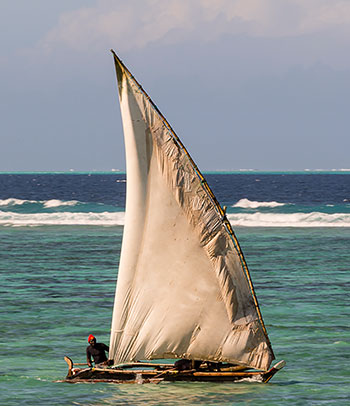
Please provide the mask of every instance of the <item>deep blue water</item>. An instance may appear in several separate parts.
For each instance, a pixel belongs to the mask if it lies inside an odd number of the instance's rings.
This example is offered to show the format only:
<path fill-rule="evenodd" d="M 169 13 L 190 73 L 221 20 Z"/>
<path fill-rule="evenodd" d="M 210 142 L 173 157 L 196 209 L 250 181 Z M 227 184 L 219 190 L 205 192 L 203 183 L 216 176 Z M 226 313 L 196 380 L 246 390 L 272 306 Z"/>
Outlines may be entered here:
<path fill-rule="evenodd" d="M 350 335 L 349 319 L 350 255 L 350 174 L 211 174 L 205 175 L 221 204 L 227 206 L 228 217 L 233 225 L 247 260 L 264 319 L 277 359 L 285 359 L 288 365 L 266 385 L 254 383 L 226 384 L 171 384 L 149 385 L 69 384 L 56 382 L 65 376 L 67 368 L 62 356 L 68 355 L 78 362 L 83 362 L 87 336 L 91 332 L 108 344 L 110 324 L 124 222 L 125 174 L 0 174 L 0 286 L 2 305 L 0 309 L 0 328 L 4 351 L 0 352 L 1 369 L 2 405 L 144 405 L 244 405 L 344 405 L 350 403 L 348 386 Z"/>
<path fill-rule="evenodd" d="M 304 227 L 316 226 L 323 227 L 350 227 L 350 174 L 264 174 L 254 173 L 252 174 L 207 174 L 206 177 L 220 203 L 227 208 L 228 217 L 234 226 L 246 226 L 283 227 L 287 226 Z M 0 174 L 0 225 L 17 226 L 74 224 L 85 225 L 123 225 L 125 201 L 126 178 L 125 174 Z"/>
<path fill-rule="evenodd" d="M 283 203 L 291 203 L 299 205 L 324 204 L 339 204 L 350 203 L 350 178 L 349 174 L 266 174 L 252 173 L 254 174 L 206 174 L 205 176 L 221 204 L 229 206 L 243 198 L 254 201 L 277 201 Z M 47 200 L 51 199 L 76 200 L 83 202 L 97 202 L 124 207 L 125 197 L 125 174 L 56 174 L 52 175 L 44 174 L 0 174 L 0 199 L 5 199 L 9 197 L 26 200 Z"/>

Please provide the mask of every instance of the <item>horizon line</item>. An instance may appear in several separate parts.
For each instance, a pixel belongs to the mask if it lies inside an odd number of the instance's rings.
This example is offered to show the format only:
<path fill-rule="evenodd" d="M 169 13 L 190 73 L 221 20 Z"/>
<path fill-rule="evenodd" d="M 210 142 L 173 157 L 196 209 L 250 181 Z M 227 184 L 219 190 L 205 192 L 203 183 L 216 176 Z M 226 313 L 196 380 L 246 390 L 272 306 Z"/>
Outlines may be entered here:
<path fill-rule="evenodd" d="M 350 169 L 291 169 L 287 170 L 275 169 L 277 170 L 270 169 L 266 170 L 260 169 L 250 169 L 216 170 L 205 170 L 201 172 L 204 174 L 245 174 L 264 173 L 268 174 L 289 173 L 328 173 L 333 174 L 337 173 L 341 174 L 350 173 Z M 5 171 L 0 170 L 0 174 L 126 174 L 125 170 L 114 169 L 108 170 L 75 170 L 72 169 L 68 170 L 13 170 Z"/>

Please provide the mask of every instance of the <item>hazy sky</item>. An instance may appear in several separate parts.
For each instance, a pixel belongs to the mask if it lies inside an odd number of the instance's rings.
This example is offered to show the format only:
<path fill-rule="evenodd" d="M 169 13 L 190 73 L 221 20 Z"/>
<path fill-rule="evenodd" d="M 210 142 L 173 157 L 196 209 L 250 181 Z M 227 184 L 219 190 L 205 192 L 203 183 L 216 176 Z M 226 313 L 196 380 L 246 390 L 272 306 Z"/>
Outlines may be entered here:
<path fill-rule="evenodd" d="M 0 108 L 1 114 L 0 151 L 0 171 L 74 170 L 105 170 L 125 168 L 124 147 L 113 60 L 109 50 L 113 48 L 140 82 L 169 121 L 202 170 L 235 170 L 239 169 L 286 170 L 350 168 L 350 107 L 350 0 L 344 0 L 22 0 L 0 0 Z"/>

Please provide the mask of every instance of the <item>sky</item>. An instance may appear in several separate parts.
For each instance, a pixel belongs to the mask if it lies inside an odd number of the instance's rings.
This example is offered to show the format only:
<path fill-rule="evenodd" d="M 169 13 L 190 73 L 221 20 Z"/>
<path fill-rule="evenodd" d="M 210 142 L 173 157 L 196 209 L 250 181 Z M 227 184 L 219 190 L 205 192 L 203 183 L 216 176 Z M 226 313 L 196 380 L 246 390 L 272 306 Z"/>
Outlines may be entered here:
<path fill-rule="evenodd" d="M 110 49 L 114 49 L 164 114 L 202 171 L 251 169 L 266 170 L 342 169 L 350 167 L 350 110 L 350 0 L 59 0 L 0 0 L 0 171 L 88 171 L 125 170 L 124 143 L 113 61 Z"/>

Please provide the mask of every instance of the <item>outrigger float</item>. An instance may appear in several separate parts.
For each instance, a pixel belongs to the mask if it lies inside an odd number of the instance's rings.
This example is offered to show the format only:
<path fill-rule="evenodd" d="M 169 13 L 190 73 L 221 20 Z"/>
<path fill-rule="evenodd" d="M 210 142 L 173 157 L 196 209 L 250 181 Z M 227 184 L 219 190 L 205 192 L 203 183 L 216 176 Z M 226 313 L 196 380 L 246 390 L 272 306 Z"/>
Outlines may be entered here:
<path fill-rule="evenodd" d="M 210 187 L 185 147 L 166 119 L 116 54 L 112 51 L 115 64 L 125 143 L 127 170 L 127 192 L 124 230 L 110 338 L 109 367 L 75 368 L 71 359 L 66 357 L 69 367 L 66 382 L 116 382 L 121 383 L 175 381 L 232 382 L 247 380 L 267 382 L 286 364 L 283 360 L 270 369 L 271 363 L 275 358 L 258 303 L 246 261 L 231 225 Z M 152 363 L 172 359 L 191 360 L 192 364 L 180 371 L 175 365 Z"/>

